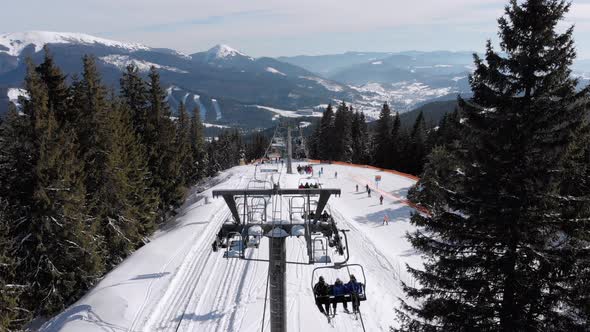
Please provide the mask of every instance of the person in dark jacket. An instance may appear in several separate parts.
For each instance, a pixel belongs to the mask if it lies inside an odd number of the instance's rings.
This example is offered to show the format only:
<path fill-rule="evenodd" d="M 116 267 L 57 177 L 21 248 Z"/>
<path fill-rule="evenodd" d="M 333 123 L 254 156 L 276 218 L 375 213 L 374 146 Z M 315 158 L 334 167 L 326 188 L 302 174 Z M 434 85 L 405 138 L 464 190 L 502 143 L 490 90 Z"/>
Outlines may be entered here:
<path fill-rule="evenodd" d="M 316 296 L 316 304 L 320 312 L 326 315 L 330 314 L 329 313 L 329 297 L 330 289 L 328 284 L 324 280 L 323 276 L 319 276 L 319 282 L 314 285 L 314 292 Z"/>
<path fill-rule="evenodd" d="M 333 307 L 334 315 L 336 314 L 337 302 L 337 301 L 342 300 L 344 299 L 344 295 L 348 294 L 348 291 L 346 287 L 341 280 L 337 278 L 334 285 L 332 287 L 332 294 L 335 298 L 334 297 Z M 345 301 L 344 300 L 343 305 L 345 312 L 349 313 L 347 306 L 347 302 Z"/>
<path fill-rule="evenodd" d="M 358 282 L 357 282 L 356 278 L 352 273 L 350 276 L 350 281 L 345 285 L 348 291 L 351 295 L 352 304 L 353 308 L 353 312 L 358 312 L 360 306 L 360 302 L 359 297 L 360 295 L 364 294 L 363 289 L 363 284 Z"/>

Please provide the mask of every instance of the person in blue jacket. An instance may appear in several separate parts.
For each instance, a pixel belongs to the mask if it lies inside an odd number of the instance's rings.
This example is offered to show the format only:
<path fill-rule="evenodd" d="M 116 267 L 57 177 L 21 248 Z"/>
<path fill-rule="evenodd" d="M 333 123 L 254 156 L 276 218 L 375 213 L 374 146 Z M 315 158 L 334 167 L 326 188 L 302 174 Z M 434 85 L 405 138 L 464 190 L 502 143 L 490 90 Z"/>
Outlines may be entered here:
<path fill-rule="evenodd" d="M 334 314 L 336 314 L 337 301 L 342 300 L 344 299 L 344 295 L 348 294 L 348 290 L 341 280 L 337 278 L 333 286 L 332 287 L 332 294 L 335 298 L 334 297 L 333 308 Z M 345 312 L 349 313 L 347 306 L 347 302 L 343 300 L 343 305 Z"/>
<path fill-rule="evenodd" d="M 352 273 L 350 276 L 350 281 L 344 286 L 348 289 L 347 290 L 351 295 L 352 304 L 353 308 L 353 312 L 358 312 L 358 311 L 360 304 L 359 295 L 364 293 L 363 292 L 363 284 L 358 282 L 357 282 L 356 278 Z"/>

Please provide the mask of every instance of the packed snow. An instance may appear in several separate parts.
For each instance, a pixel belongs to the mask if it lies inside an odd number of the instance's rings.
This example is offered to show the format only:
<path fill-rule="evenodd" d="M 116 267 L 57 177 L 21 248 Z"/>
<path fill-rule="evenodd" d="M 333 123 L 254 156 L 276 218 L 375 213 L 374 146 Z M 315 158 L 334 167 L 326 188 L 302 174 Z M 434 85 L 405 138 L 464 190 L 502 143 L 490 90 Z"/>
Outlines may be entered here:
<path fill-rule="evenodd" d="M 217 100 L 215 99 L 210 100 L 212 101 L 213 106 L 216 113 L 216 120 L 218 120 L 222 119 L 222 115 L 220 106 Z"/>
<path fill-rule="evenodd" d="M 7 91 L 7 96 L 10 102 L 14 103 L 17 107 L 21 107 L 18 101 L 19 97 L 23 97 L 28 98 L 28 94 L 26 90 L 21 88 L 9 88 Z"/>
<path fill-rule="evenodd" d="M 203 104 L 201 100 L 199 95 L 195 94 L 193 97 L 194 102 L 199 106 L 200 115 L 201 119 L 205 119 L 207 110 Z"/>
<path fill-rule="evenodd" d="M 334 82 L 329 81 L 315 76 L 300 76 L 300 78 L 308 80 L 313 81 L 321 85 L 325 88 L 330 91 L 336 92 L 340 92 L 344 90 L 342 86 Z"/>
<path fill-rule="evenodd" d="M 92 45 L 96 44 L 123 49 L 129 51 L 150 50 L 149 47 L 136 43 L 125 43 L 101 38 L 81 33 L 70 33 L 41 31 L 32 31 L 28 32 L 21 32 L 0 34 L 0 45 L 4 46 L 7 50 L 0 49 L 0 53 L 5 53 L 14 56 L 20 56 L 21 52 L 29 45 L 34 45 L 35 52 L 42 50 L 43 46 L 47 44 L 66 44 L 71 43 Z"/>
<path fill-rule="evenodd" d="M 280 75 L 284 76 L 288 76 L 287 75 L 274 68 L 270 67 L 266 67 L 266 71 L 271 73 Z"/>
<path fill-rule="evenodd" d="M 275 113 L 277 117 L 281 116 L 283 117 L 294 118 L 306 116 L 313 117 L 321 117 L 323 113 L 318 111 L 318 112 L 311 110 L 299 110 L 295 111 L 291 110 L 285 110 L 266 106 L 256 105 L 252 105 L 249 107 L 254 107 Z"/>
<path fill-rule="evenodd" d="M 98 58 L 105 63 L 116 67 L 121 70 L 126 70 L 126 66 L 132 65 L 136 66 L 139 71 L 144 73 L 149 71 L 152 66 L 158 69 L 163 70 L 179 73 L 186 74 L 189 72 L 177 68 L 158 64 L 146 61 L 133 58 L 127 55 L 120 55 L 114 54 L 112 55 L 105 56 Z"/>
<path fill-rule="evenodd" d="M 262 325 L 268 331 L 270 315 L 268 305 L 263 322 L 268 266 L 266 262 L 224 258 L 224 250 L 212 252 L 211 244 L 221 225 L 231 215 L 222 198 L 211 198 L 211 189 L 246 188 L 256 172 L 254 166 L 241 166 L 227 170 L 204 185 L 203 191 L 193 188 L 186 202 L 179 210 L 177 216 L 156 233 L 148 244 L 138 250 L 107 275 L 80 300 L 46 323 L 40 331 L 239 331 L 250 332 L 259 331 Z M 342 196 L 330 198 L 328 210 L 334 217 L 340 229 L 348 229 L 349 262 L 363 265 L 366 281 L 360 268 L 351 266 L 350 271 L 330 269 L 323 269 L 312 278 L 313 268 L 330 265 L 287 265 L 287 323 L 289 331 L 362 331 L 360 321 L 342 311 L 342 305 L 338 305 L 338 312 L 331 324 L 316 308 L 311 287 L 321 273 L 330 284 L 338 277 L 347 282 L 349 272 L 366 283 L 367 301 L 361 302 L 362 317 L 367 331 L 388 331 L 390 326 L 397 326 L 394 309 L 399 306 L 398 297 L 405 298 L 400 282 L 416 284 L 403 265 L 421 266 L 421 259 L 405 238 L 405 233 L 414 229 L 408 221 L 413 210 L 404 202 L 407 191 L 415 182 L 407 178 L 366 168 L 334 165 L 313 165 L 315 175 L 323 168 L 323 175 L 319 180 L 324 188 L 341 188 Z M 286 244 L 288 261 L 308 262 L 304 238 L 289 237 Z M 295 187 L 308 177 L 297 174 L 288 175 L 282 166 L 279 174 L 269 175 L 284 188 Z M 258 249 L 248 248 L 245 252 L 246 257 L 264 260 L 268 258 L 268 239 L 263 236 Z M 282 218 L 288 218 L 288 203 L 284 197 Z M 365 184 L 373 188 L 373 197 L 368 197 L 364 190 Z M 340 257 L 330 249 L 327 253 L 333 261 L 338 261 Z M 382 175 L 378 188 L 373 180 L 376 175 Z M 387 215 L 390 220 L 389 225 L 383 225 L 382 220 Z M 385 197 L 382 206 L 378 199 L 380 193 Z"/>
<path fill-rule="evenodd" d="M 369 120 L 374 120 L 379 117 L 379 113 L 384 102 L 388 102 L 394 111 L 404 112 L 409 110 L 419 103 L 450 94 L 459 92 L 457 88 L 453 87 L 436 88 L 420 82 L 410 81 L 389 84 L 381 83 L 370 83 L 360 86 L 349 86 L 361 93 L 361 99 L 355 100 L 353 104 L 358 111 L 363 111 Z"/>
<path fill-rule="evenodd" d="M 245 54 L 227 45 L 223 44 L 218 44 L 207 51 L 207 60 L 220 59 L 224 59 L 231 58 L 236 56 L 240 56 L 247 57 Z"/>
<path fill-rule="evenodd" d="M 203 126 L 207 128 L 222 128 L 220 129 L 230 128 L 229 126 L 216 124 L 207 123 L 203 123 Z"/>

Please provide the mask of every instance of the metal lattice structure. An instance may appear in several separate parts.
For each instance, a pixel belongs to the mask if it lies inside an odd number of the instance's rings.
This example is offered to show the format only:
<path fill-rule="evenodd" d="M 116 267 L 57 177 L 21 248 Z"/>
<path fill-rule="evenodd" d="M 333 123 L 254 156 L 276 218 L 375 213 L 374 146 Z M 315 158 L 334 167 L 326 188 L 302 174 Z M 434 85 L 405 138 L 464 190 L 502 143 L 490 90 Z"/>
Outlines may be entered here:
<path fill-rule="evenodd" d="M 228 206 L 234 220 L 224 224 L 219 231 L 218 239 L 225 239 L 227 253 L 224 257 L 261 261 L 265 260 L 246 258 L 243 250 L 256 247 L 249 242 L 259 243 L 259 238 L 263 236 L 269 238 L 269 284 L 270 296 L 271 332 L 286 332 L 286 264 L 311 264 L 320 263 L 327 264 L 327 246 L 334 247 L 339 254 L 345 257 L 344 261 L 333 263 L 337 265 L 344 265 L 348 259 L 348 250 L 333 219 L 326 214 L 322 215 L 331 196 L 342 194 L 340 189 L 319 188 L 301 189 L 283 189 L 274 184 L 272 188 L 254 188 L 249 184 L 247 189 L 213 190 L 213 197 L 222 197 Z M 292 262 L 286 261 L 285 239 L 290 236 L 299 237 L 303 236 L 306 241 L 308 257 L 308 262 Z M 289 203 L 289 217 L 283 219 L 282 202 L 284 197 Z M 302 214 L 302 220 L 294 220 L 292 214 Z M 312 234 L 326 240 L 318 241 Z M 271 214 L 270 219 L 266 214 L 270 208 Z M 235 241 L 242 241 L 242 245 L 236 245 Z M 325 254 L 317 255 L 318 250 Z M 230 255 L 230 250 L 235 253 Z"/>

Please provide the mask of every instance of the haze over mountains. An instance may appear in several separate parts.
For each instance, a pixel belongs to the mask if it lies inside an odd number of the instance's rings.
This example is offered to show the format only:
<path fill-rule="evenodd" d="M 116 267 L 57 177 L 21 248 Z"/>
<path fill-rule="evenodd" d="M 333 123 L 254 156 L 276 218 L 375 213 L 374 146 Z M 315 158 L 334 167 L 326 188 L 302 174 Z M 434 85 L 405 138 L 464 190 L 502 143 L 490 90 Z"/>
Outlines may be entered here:
<path fill-rule="evenodd" d="M 393 53 L 377 52 L 352 52 L 332 55 L 281 57 L 276 59 L 267 57 L 253 58 L 226 45 L 217 45 L 209 50 L 188 55 L 169 49 L 153 48 L 137 43 L 123 43 L 79 33 L 35 32 L 0 34 L 0 112 L 5 111 L 7 99 L 18 97 L 25 71 L 25 57 L 31 57 L 36 64 L 42 60 L 44 44 L 48 46 L 57 63 L 68 75 L 81 72 L 81 57 L 85 54 L 95 55 L 105 82 L 117 89 L 121 72 L 132 63 L 145 74 L 152 65 L 159 69 L 162 81 L 168 88 L 168 102 L 175 110 L 182 101 L 191 111 L 198 107 L 204 122 L 212 125 L 263 128 L 272 126 L 279 116 L 294 117 L 319 117 L 326 104 L 344 101 L 365 112 L 369 119 L 377 117 L 380 106 L 385 102 L 389 102 L 396 111 L 405 112 L 428 101 L 454 99 L 458 93 L 469 94 L 467 77 L 472 68 L 472 52 L 423 52 L 413 51 Z"/>

